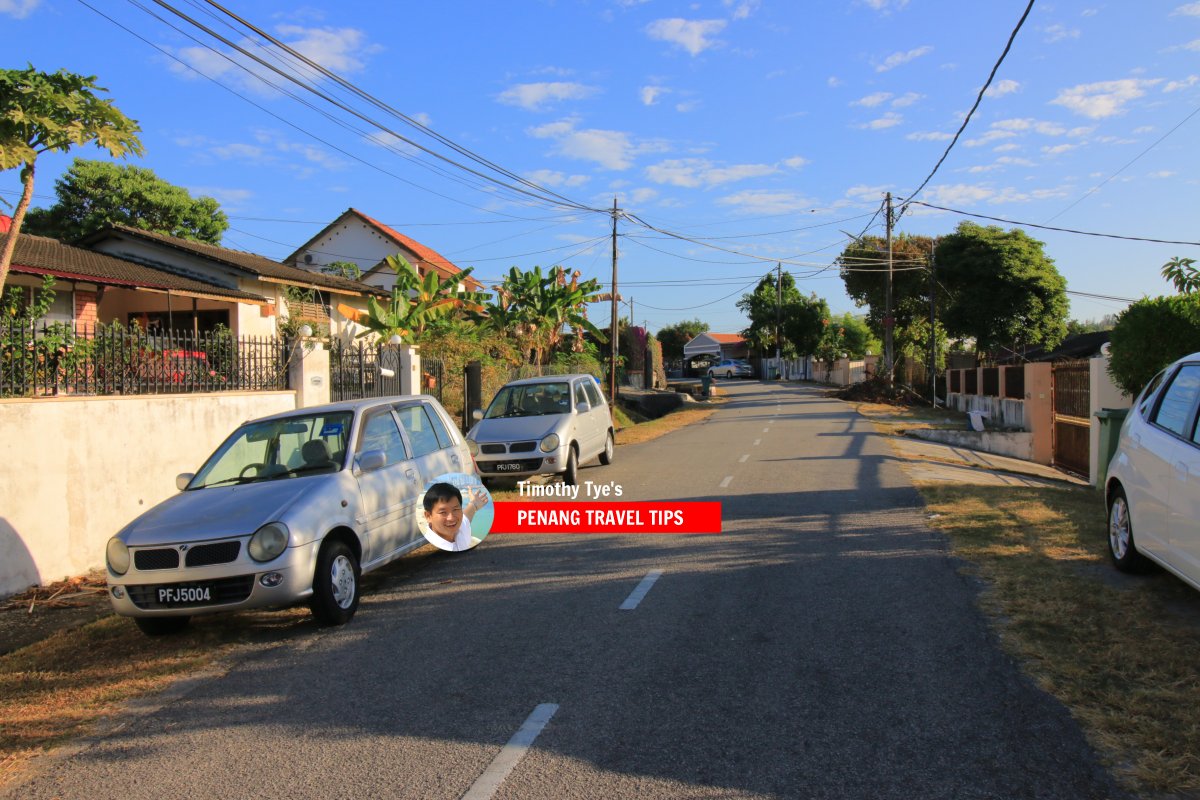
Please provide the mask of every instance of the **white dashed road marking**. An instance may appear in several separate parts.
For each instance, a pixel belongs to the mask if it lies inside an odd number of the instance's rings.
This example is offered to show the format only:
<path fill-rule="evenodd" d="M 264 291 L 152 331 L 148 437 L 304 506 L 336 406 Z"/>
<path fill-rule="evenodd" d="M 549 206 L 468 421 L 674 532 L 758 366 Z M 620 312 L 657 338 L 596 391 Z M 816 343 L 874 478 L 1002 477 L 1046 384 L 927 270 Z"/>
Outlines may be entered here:
<path fill-rule="evenodd" d="M 724 477 L 720 484 L 720 488 L 727 488 L 733 480 L 733 476 L 732 475 Z"/>
<path fill-rule="evenodd" d="M 649 572 L 622 604 L 618 610 L 632 610 L 636 608 L 662 574 L 662 570 L 654 570 Z"/>
<path fill-rule="evenodd" d="M 491 763 L 463 796 L 462 800 L 488 800 L 494 796 L 503 782 L 525 755 L 542 730 L 559 708 L 558 704 L 545 703 L 538 705 Z"/>
<path fill-rule="evenodd" d="M 739 459 L 739 463 L 745 463 L 750 458 L 749 454 L 745 454 Z"/>

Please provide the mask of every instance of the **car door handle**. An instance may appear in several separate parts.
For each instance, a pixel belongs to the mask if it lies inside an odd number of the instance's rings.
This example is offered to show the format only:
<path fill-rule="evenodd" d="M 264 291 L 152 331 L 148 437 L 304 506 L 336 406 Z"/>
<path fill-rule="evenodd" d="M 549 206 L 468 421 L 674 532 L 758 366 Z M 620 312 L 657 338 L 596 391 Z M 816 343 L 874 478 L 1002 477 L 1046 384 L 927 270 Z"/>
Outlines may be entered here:
<path fill-rule="evenodd" d="M 410 469 L 406 470 L 405 474 L 408 479 L 415 482 L 417 479 L 415 470 Z"/>
<path fill-rule="evenodd" d="M 1175 469 L 1178 474 L 1185 478 L 1189 475 L 1190 471 L 1187 462 L 1180 461 L 1175 463 Z"/>

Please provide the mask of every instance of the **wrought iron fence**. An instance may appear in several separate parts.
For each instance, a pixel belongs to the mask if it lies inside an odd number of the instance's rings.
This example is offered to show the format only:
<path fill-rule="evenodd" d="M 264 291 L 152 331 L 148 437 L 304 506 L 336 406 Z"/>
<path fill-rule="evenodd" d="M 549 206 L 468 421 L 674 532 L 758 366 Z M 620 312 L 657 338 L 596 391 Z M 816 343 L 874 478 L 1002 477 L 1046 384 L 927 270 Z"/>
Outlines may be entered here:
<path fill-rule="evenodd" d="M 153 334 L 119 325 L 73 325 L 10 319 L 0 321 L 0 397 L 40 397 L 70 395 L 120 395 L 171 394 L 222 391 L 260 391 L 288 389 L 288 349 L 280 339 L 265 337 L 235 337 L 225 330 L 199 334 L 177 332 Z"/>
<path fill-rule="evenodd" d="M 421 355 L 422 380 L 423 384 L 420 391 L 436 398 L 439 403 L 443 403 L 445 387 L 445 369 L 443 361 L 438 357 Z"/>
<path fill-rule="evenodd" d="M 369 344 L 361 341 L 345 343 L 335 339 L 330 350 L 330 383 L 331 401 L 338 401 L 397 395 L 401 394 L 400 360 L 399 354 L 395 348 L 378 343 Z"/>

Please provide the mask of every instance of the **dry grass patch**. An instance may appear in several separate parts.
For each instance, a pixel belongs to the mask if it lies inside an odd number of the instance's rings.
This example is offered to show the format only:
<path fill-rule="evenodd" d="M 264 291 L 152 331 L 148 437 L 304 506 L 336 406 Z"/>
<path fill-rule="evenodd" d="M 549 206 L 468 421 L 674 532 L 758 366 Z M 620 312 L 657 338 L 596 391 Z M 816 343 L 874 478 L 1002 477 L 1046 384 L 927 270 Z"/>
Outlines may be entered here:
<path fill-rule="evenodd" d="M 880 403 L 860 402 L 854 404 L 857 411 L 877 424 L 904 430 L 919 429 L 966 429 L 967 416 L 961 412 L 942 408 L 934 408 L 930 406 L 899 406 Z"/>
<path fill-rule="evenodd" d="M 981 603 L 997 623 L 1004 646 L 1021 659 L 1034 679 L 1068 706 L 1123 781 L 1136 791 L 1177 795 L 1200 792 L 1200 679 L 1195 666 L 1200 647 L 1200 594 L 1163 572 L 1129 578 L 1116 574 L 1107 563 L 1105 518 L 1101 501 L 1092 490 L 957 486 L 922 486 L 934 526 L 947 533 L 956 554 L 968 560 L 987 585 Z"/>
<path fill-rule="evenodd" d="M 716 406 L 699 408 L 685 407 L 659 418 L 640 423 L 617 431 L 616 442 L 622 445 L 637 444 L 656 439 L 666 434 L 703 421 L 716 412 Z"/>

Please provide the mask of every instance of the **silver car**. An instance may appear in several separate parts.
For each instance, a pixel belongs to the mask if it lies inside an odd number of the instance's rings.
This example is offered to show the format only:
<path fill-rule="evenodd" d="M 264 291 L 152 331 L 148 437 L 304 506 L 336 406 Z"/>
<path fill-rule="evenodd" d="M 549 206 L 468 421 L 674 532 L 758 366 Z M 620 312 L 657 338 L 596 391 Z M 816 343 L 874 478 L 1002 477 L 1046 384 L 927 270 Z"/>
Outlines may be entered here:
<path fill-rule="evenodd" d="M 475 473 L 466 444 L 447 413 L 433 397 L 411 396 L 363 400 L 307 408 L 243 423 L 196 472 L 177 476 L 180 492 L 135 519 L 109 541 L 106 556 L 110 602 L 117 613 L 132 617 L 145 633 L 155 635 L 183 628 L 192 614 L 291 605 L 306 600 L 320 624 L 344 624 L 358 608 L 361 573 L 375 569 L 426 543 L 417 526 L 417 502 L 429 479 L 449 473 Z"/>
<path fill-rule="evenodd" d="M 614 430 L 609 407 L 592 376 L 582 374 L 530 378 L 510 382 L 501 389 L 467 435 L 467 441 L 480 475 L 486 477 L 526 477 L 538 474 L 562 474 L 565 484 L 577 484 L 579 465 L 594 458 L 604 465 L 611 464 L 614 454 Z"/>

